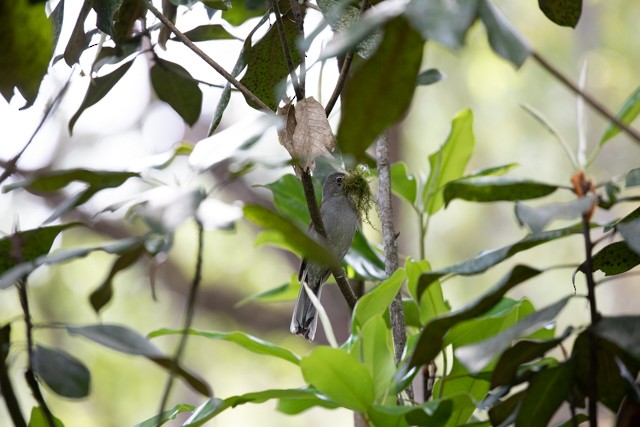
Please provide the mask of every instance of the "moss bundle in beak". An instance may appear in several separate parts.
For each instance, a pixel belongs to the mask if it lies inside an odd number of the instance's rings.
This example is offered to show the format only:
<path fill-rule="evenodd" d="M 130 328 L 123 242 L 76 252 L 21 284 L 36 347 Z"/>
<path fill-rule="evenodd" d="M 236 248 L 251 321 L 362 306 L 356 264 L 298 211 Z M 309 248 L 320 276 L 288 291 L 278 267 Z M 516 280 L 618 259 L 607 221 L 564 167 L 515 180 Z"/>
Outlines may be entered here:
<path fill-rule="evenodd" d="M 346 196 L 350 198 L 360 219 L 361 220 L 365 219 L 367 223 L 371 223 L 368 217 L 368 213 L 374 205 L 374 200 L 369 185 L 368 177 L 370 174 L 367 168 L 363 166 L 359 166 L 352 170 L 348 170 L 344 178 L 343 187 L 343 191 Z"/>

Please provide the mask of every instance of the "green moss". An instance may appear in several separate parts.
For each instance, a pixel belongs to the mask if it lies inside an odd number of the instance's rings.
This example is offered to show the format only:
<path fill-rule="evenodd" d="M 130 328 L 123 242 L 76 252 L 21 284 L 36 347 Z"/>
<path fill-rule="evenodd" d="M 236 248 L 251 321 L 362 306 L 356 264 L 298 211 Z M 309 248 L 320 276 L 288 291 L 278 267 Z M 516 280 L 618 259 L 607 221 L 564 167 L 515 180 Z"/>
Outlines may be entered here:
<path fill-rule="evenodd" d="M 351 200 L 360 219 L 371 225 L 371 222 L 368 215 L 369 211 L 374 207 L 374 199 L 369 184 L 369 178 L 371 175 L 367 168 L 362 166 L 359 166 L 354 169 L 347 171 L 343 184 L 343 191 Z"/>

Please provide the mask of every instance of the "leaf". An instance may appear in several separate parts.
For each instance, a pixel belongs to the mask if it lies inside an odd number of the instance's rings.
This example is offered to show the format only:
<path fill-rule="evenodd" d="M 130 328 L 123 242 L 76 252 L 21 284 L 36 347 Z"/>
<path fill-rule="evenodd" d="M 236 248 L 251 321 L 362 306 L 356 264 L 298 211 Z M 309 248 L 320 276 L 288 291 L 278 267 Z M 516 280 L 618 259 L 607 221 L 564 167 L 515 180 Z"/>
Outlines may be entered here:
<path fill-rule="evenodd" d="M 182 117 L 185 122 L 191 126 L 195 124 L 200 115 L 202 103 L 202 92 L 188 71 L 181 66 L 175 63 L 157 58 L 150 72 L 150 76 L 151 82 L 156 93 L 161 100 L 167 103 Z"/>
<path fill-rule="evenodd" d="M 412 0 L 406 8 L 405 16 L 414 28 L 419 31 L 425 40 L 434 40 L 452 49 L 458 49 L 463 45 L 468 30 L 477 18 L 478 0 L 454 0 L 450 1 L 440 0 L 431 1 L 417 0 Z"/>
<path fill-rule="evenodd" d="M 586 422 L 589 421 L 589 416 L 583 413 L 577 413 L 576 416 L 558 425 L 557 427 L 572 427 L 576 425 L 581 425 Z"/>
<path fill-rule="evenodd" d="M 408 279 L 407 288 L 415 301 L 419 301 L 420 314 L 419 315 L 420 325 L 424 325 L 427 321 L 439 316 L 450 311 L 450 306 L 444 299 L 442 288 L 439 282 L 430 284 L 426 290 L 426 294 L 420 299 L 417 293 L 419 280 L 422 274 L 432 269 L 427 260 L 415 261 L 408 258 L 405 264 Z"/>
<path fill-rule="evenodd" d="M 79 62 L 80 56 L 88 46 L 90 42 L 90 37 L 84 32 L 84 25 L 89 13 L 92 8 L 92 0 L 84 0 L 82 6 L 71 34 L 70 38 L 64 51 L 64 59 L 66 63 L 70 67 Z"/>
<path fill-rule="evenodd" d="M 294 105 L 290 104 L 278 109 L 278 115 L 284 117 L 285 126 L 283 130 L 278 129 L 278 137 L 280 144 L 284 146 L 293 160 L 296 173 L 300 177 L 302 169 L 313 171 L 315 167 L 315 159 L 333 151 L 335 147 L 335 139 L 324 109 L 320 103 L 311 96 Z"/>
<path fill-rule="evenodd" d="M 516 425 L 525 427 L 532 426 L 548 425 L 551 418 L 562 403 L 570 398 L 574 365 L 570 362 L 565 362 L 555 367 L 547 368 L 536 374 L 530 382 L 528 389 L 526 391 L 516 418 Z"/>
<path fill-rule="evenodd" d="M 582 197 L 566 203 L 552 203 L 533 208 L 517 202 L 515 206 L 515 214 L 520 224 L 528 226 L 533 233 L 540 233 L 548 224 L 557 219 L 572 219 L 579 218 L 590 210 L 598 200 L 598 195 L 591 194 L 585 197 Z"/>
<path fill-rule="evenodd" d="M 245 22 L 249 19 L 262 15 L 266 12 L 265 3 L 257 2 L 252 2 L 248 0 L 242 1 L 234 1 L 230 3 L 228 8 L 222 12 L 222 18 L 230 24 L 234 26 L 237 26 Z"/>
<path fill-rule="evenodd" d="M 244 85 L 270 108 L 275 112 L 284 91 L 279 86 L 282 80 L 289 75 L 289 67 L 279 35 L 277 25 L 273 25 L 262 38 L 246 52 L 247 71 L 240 82 Z M 296 46 L 298 31 L 295 21 L 289 14 L 282 15 L 282 23 L 294 68 L 299 65 L 301 58 Z M 261 109 L 247 98 L 247 103 L 254 108 Z"/>
<path fill-rule="evenodd" d="M 359 342 L 361 350 L 356 353 L 361 355 L 364 364 L 367 368 L 373 381 L 374 389 L 375 401 L 382 402 L 388 395 L 396 369 L 391 332 L 384 318 L 381 314 L 380 316 L 369 318 L 361 327 L 359 333 L 360 340 Z"/>
<path fill-rule="evenodd" d="M 196 391 L 205 396 L 211 396 L 212 392 L 208 384 L 194 374 L 175 364 L 174 360 L 166 356 L 156 347 L 144 337 L 135 331 L 126 327 L 118 325 L 102 324 L 97 324 L 79 327 L 69 326 L 65 327 L 70 335 L 79 335 L 104 346 L 123 353 L 145 357 L 155 363 L 167 370 L 181 377 Z"/>
<path fill-rule="evenodd" d="M 115 30 L 113 20 L 113 16 L 122 4 L 124 0 L 93 0 L 93 7 L 97 15 L 96 26 L 103 32 L 111 36 L 115 36 Z"/>
<path fill-rule="evenodd" d="M 156 427 L 176 418 L 179 414 L 187 412 L 192 412 L 196 409 L 194 406 L 186 404 L 178 404 L 170 409 L 163 411 L 160 416 L 156 415 L 142 422 L 135 425 L 134 427 Z"/>
<path fill-rule="evenodd" d="M 605 316 L 595 325 L 594 332 L 597 336 L 614 344 L 625 353 L 634 358 L 636 362 L 640 362 L 640 340 L 637 339 L 640 335 L 640 316 Z"/>
<path fill-rule="evenodd" d="M 408 172 L 406 164 L 403 162 L 397 162 L 392 164 L 390 170 L 392 191 L 397 195 L 403 198 L 411 204 L 415 203 L 417 192 L 417 182 L 415 177 Z"/>
<path fill-rule="evenodd" d="M 625 176 L 625 187 L 629 188 L 630 187 L 640 186 L 640 168 L 635 168 L 628 172 Z M 639 96 L 639 101 L 640 99 L 640 94 Z M 638 90 L 639 90 L 640 93 L 640 87 Z"/>
<path fill-rule="evenodd" d="M 619 241 L 606 246 L 594 255 L 592 259 L 592 267 L 593 271 L 602 270 L 606 276 L 617 275 L 625 272 L 640 264 L 640 255 L 630 248 L 625 241 Z M 586 267 L 585 262 L 578 267 L 578 270 L 584 272 Z"/>
<path fill-rule="evenodd" d="M 106 75 L 92 79 L 81 105 L 77 111 L 70 120 L 69 125 L 69 132 L 72 133 L 75 123 L 86 109 L 95 104 L 105 97 L 124 75 L 129 69 L 133 63 L 133 59 L 132 61 L 127 62 L 112 72 Z"/>
<path fill-rule="evenodd" d="M 446 425 L 452 413 L 454 401 L 450 399 L 444 400 L 436 400 L 427 402 L 420 405 L 409 405 L 405 406 L 389 405 L 384 405 L 373 404 L 367 414 L 376 426 L 384 426 L 386 427 L 414 425 L 434 427 L 442 427 Z"/>
<path fill-rule="evenodd" d="M 441 350 L 444 335 L 455 325 L 463 321 L 468 320 L 488 311 L 500 301 L 507 291 L 527 280 L 538 275 L 541 271 L 527 266 L 516 265 L 494 288 L 472 303 L 461 309 L 435 319 L 428 323 L 418 337 L 417 342 L 412 354 L 401 370 L 398 379 L 405 375 L 411 375 L 414 369 L 430 362 Z"/>
<path fill-rule="evenodd" d="M 366 412 L 368 407 L 374 402 L 374 388 L 373 381 L 366 367 L 357 361 L 344 350 L 327 347 L 316 347 L 310 354 L 301 360 L 300 365 L 304 379 L 315 387 L 321 392 L 341 405 L 347 408 L 360 412 Z"/>
<path fill-rule="evenodd" d="M 366 280 L 379 281 L 385 280 L 387 276 L 385 269 L 384 261 L 378 251 L 374 250 L 360 231 L 356 230 L 352 246 L 347 253 L 344 260 L 354 271 L 358 276 Z"/>
<path fill-rule="evenodd" d="M 232 342 L 254 353 L 276 357 L 290 362 L 295 364 L 299 364 L 301 357 L 287 349 L 239 331 L 229 332 L 206 331 L 194 329 L 190 329 L 186 331 L 189 335 L 199 336 L 215 340 L 219 340 Z M 148 338 L 153 338 L 168 335 L 181 335 L 184 331 L 181 329 L 159 329 L 148 334 Z"/>
<path fill-rule="evenodd" d="M 3 1 L 0 7 L 0 45 L 4 48 L 0 49 L 0 94 L 9 102 L 13 96 L 14 88 L 18 89 L 27 102 L 23 109 L 31 106 L 37 97 L 41 82 L 48 69 L 50 59 L 53 53 L 53 31 L 51 22 L 47 19 L 44 6 L 40 4 L 33 4 L 28 0 Z"/>
<path fill-rule="evenodd" d="M 632 220 L 619 222 L 616 226 L 616 229 L 621 235 L 624 239 L 626 243 L 636 254 L 640 254 L 640 217 Z"/>
<path fill-rule="evenodd" d="M 421 72 L 418 76 L 416 82 L 417 85 L 424 86 L 434 84 L 444 79 L 447 76 L 438 69 L 431 68 Z"/>
<path fill-rule="evenodd" d="M 617 114 L 616 117 L 625 124 L 629 125 L 635 120 L 640 113 L 640 85 L 629 97 L 625 102 Z M 599 144 L 602 145 L 619 133 L 620 129 L 615 124 L 611 124 L 607 129 L 600 140 Z M 571 0 L 574 1 L 580 1 L 581 4 L 581 0 Z"/>
<path fill-rule="evenodd" d="M 33 407 L 31 411 L 28 427 L 51 427 L 44 413 L 40 407 Z M 61 420 L 54 416 L 53 415 L 54 421 L 54 427 L 65 427 Z"/>
<path fill-rule="evenodd" d="M 457 180 L 448 183 L 443 192 L 445 207 L 453 200 L 457 198 L 469 201 L 484 202 L 525 200 L 543 197 L 552 193 L 558 188 L 558 186 L 522 179 L 488 176 L 483 177 Z"/>
<path fill-rule="evenodd" d="M 264 228 L 272 230 L 277 233 L 290 248 L 307 257 L 326 265 L 337 265 L 335 258 L 325 247 L 311 238 L 292 223 L 281 215 L 261 206 L 252 204 L 246 204 L 243 209 L 244 214 L 246 219 Z"/>
<path fill-rule="evenodd" d="M 580 18 L 582 9 L 582 0 L 538 0 L 539 8 L 549 20 L 561 26 L 567 26 L 575 28 Z"/>
<path fill-rule="evenodd" d="M 297 279 L 297 274 L 293 274 L 289 282 L 266 291 L 250 295 L 242 299 L 233 306 L 237 308 L 252 302 L 260 302 L 267 303 L 272 302 L 293 301 L 298 296 L 300 289 L 300 285 Z"/>
<path fill-rule="evenodd" d="M 491 361 L 505 350 L 510 347 L 513 341 L 521 336 L 529 334 L 543 327 L 553 321 L 569 300 L 571 297 L 565 297 L 552 305 L 537 311 L 527 316 L 508 329 L 486 340 L 456 349 L 454 354 L 457 358 L 470 372 L 474 374 L 479 372 L 487 366 Z"/>
<path fill-rule="evenodd" d="M 415 84 L 422 58 L 423 42 L 420 36 L 410 28 L 404 19 L 396 18 L 384 26 L 384 38 L 376 51 L 353 76 L 346 85 L 342 102 L 342 113 L 337 138 L 340 150 L 345 155 L 351 155 L 357 161 L 363 158 L 366 150 L 384 130 L 401 119 L 409 107 L 415 88 Z"/>
<path fill-rule="evenodd" d="M 425 212 L 431 215 L 437 212 L 443 204 L 442 188 L 448 183 L 461 177 L 472 154 L 475 142 L 473 131 L 473 114 L 471 110 L 467 109 L 456 114 L 452 122 L 451 130 L 447 139 L 437 152 L 429 156 L 430 170 L 429 177 L 423 189 L 422 200 Z"/>
<path fill-rule="evenodd" d="M 509 61 L 517 68 L 521 66 L 531 53 L 531 49 L 526 41 L 503 15 L 501 12 L 492 5 L 490 0 L 480 0 L 478 8 L 479 17 L 486 29 L 490 44 L 494 52 L 503 58 Z"/>
<path fill-rule="evenodd" d="M 231 34 L 222 26 L 218 24 L 199 25 L 193 29 L 186 32 L 184 34 L 191 42 L 199 42 L 215 40 L 242 40 Z M 173 36 L 172 40 L 177 40 L 177 37 Z"/>
<path fill-rule="evenodd" d="M 387 279 L 359 299 L 354 310 L 353 319 L 354 317 L 354 328 L 356 325 L 363 326 L 373 317 L 382 317 L 387 310 L 389 306 L 400 289 L 402 284 L 406 277 L 405 269 L 397 269 L 392 276 Z"/>
<path fill-rule="evenodd" d="M 89 395 L 91 379 L 91 375 L 89 371 L 81 362 L 62 350 L 47 348 L 36 344 L 33 356 L 34 369 L 37 374 L 47 385 L 50 389 L 60 396 L 68 398 L 83 398 Z"/>
<path fill-rule="evenodd" d="M 489 411 L 489 418 L 492 424 L 496 426 L 500 425 L 509 425 L 513 424 L 521 403 L 523 397 L 527 390 L 523 390 L 511 395 L 507 398 L 494 406 Z"/>

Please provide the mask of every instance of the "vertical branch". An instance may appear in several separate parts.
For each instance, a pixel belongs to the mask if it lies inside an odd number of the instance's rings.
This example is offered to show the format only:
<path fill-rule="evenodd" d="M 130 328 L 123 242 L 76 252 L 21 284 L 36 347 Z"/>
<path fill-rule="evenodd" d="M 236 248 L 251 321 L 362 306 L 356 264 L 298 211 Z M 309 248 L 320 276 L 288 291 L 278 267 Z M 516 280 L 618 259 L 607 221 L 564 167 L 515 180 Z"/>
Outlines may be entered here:
<path fill-rule="evenodd" d="M 393 212 L 391 196 L 391 183 L 388 140 L 388 132 L 384 132 L 377 142 L 377 164 L 379 177 L 379 186 L 377 202 L 381 224 L 384 244 L 385 264 L 385 271 L 388 277 L 398 268 L 397 237 L 393 220 Z M 407 339 L 405 322 L 401 291 L 398 291 L 389 308 L 391 321 L 396 364 L 400 363 Z M 413 399 L 413 390 L 411 386 L 406 390 L 410 399 Z"/>
<path fill-rule="evenodd" d="M 290 0 L 291 9 L 294 15 L 295 20 L 298 31 L 298 35 L 301 40 L 305 39 L 304 38 L 304 12 L 302 9 L 298 0 Z M 300 89 L 302 93 L 302 100 L 305 96 L 306 86 L 306 52 L 300 50 L 299 54 L 300 60 L 300 68 L 299 83 Z"/>
<path fill-rule="evenodd" d="M 187 301 L 183 326 L 183 330 L 178 347 L 174 356 L 169 378 L 168 379 L 163 394 L 157 418 L 161 420 L 161 415 L 164 411 L 172 388 L 179 362 L 187 343 L 188 331 L 191 327 L 193 319 L 197 293 L 201 282 L 202 274 L 203 253 L 204 241 L 204 232 L 202 223 L 197 219 L 196 220 L 198 240 L 196 266 L 193 279 Z"/>
<path fill-rule="evenodd" d="M 12 385 L 8 367 L 6 360 L 9 353 L 11 324 L 9 323 L 0 328 L 0 390 L 11 419 L 15 427 L 28 427 L 20 409 L 19 404 Z"/>
<path fill-rule="evenodd" d="M 282 18 L 277 0 L 271 0 L 272 7 L 274 11 L 276 19 L 276 26 L 278 30 L 284 54 L 288 65 L 290 77 L 296 94 L 296 98 L 300 101 L 304 99 L 304 92 L 297 77 L 290 48 L 287 39 L 284 26 L 282 20 Z"/>

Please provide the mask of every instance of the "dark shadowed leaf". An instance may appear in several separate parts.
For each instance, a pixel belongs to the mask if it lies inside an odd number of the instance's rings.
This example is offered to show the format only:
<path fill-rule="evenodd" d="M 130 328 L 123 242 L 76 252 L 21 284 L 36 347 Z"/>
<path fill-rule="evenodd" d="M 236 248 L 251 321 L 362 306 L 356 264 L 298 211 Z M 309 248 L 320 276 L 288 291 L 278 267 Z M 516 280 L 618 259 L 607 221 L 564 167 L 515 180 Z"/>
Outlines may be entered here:
<path fill-rule="evenodd" d="M 560 1 L 556 0 L 538 0 L 539 7 L 548 19 L 561 26 L 575 27 L 580 19 L 582 8 L 582 0 L 564 0 Z"/>
<path fill-rule="evenodd" d="M 83 398 L 89 395 L 91 379 L 91 375 L 89 371 L 81 362 L 62 350 L 56 349 L 52 349 L 37 345 L 33 354 L 34 365 L 34 369 L 38 376 L 57 394 L 63 397 L 70 398 Z"/>
<path fill-rule="evenodd" d="M 598 336 L 611 342 L 637 361 L 640 362 L 640 340 L 637 339 L 640 337 L 640 316 L 623 316 L 611 317 L 607 316 L 602 318 L 597 324 L 594 331 Z"/>
<path fill-rule="evenodd" d="M 196 409 L 194 406 L 186 404 L 178 404 L 172 408 L 164 411 L 160 416 L 156 415 L 142 422 L 135 425 L 134 427 L 156 427 L 176 418 L 179 414 L 187 412 L 192 412 Z"/>
<path fill-rule="evenodd" d="M 391 179 L 392 191 L 396 194 L 400 196 L 413 205 L 415 203 L 417 192 L 417 182 L 415 177 L 408 172 L 406 164 L 403 162 L 396 162 L 391 167 Z"/>
<path fill-rule="evenodd" d="M 28 427 L 51 427 L 44 413 L 40 407 L 34 406 L 31 411 Z M 61 420 L 54 416 L 54 421 L 55 427 L 65 427 Z"/>
<path fill-rule="evenodd" d="M 640 255 L 630 248 L 625 241 L 619 241 L 606 246 L 594 255 L 592 261 L 592 265 L 593 271 L 601 270 L 608 276 L 620 274 L 629 270 L 640 264 Z M 584 272 L 586 266 L 584 263 L 577 269 Z"/>
<path fill-rule="evenodd" d="M 357 161 L 363 159 L 365 151 L 385 129 L 402 118 L 409 106 L 415 89 L 415 84 L 422 58 L 423 42 L 420 36 L 410 28 L 403 18 L 396 18 L 384 26 L 384 37 L 379 47 L 347 83 L 344 94 L 341 119 L 337 135 L 338 146 L 343 154 L 352 156 Z"/>
<path fill-rule="evenodd" d="M 559 427 L 572 427 L 576 425 L 580 426 L 587 422 L 589 419 L 588 415 L 587 415 L 583 413 L 579 413 L 574 417 L 573 417 L 566 421 L 556 426 Z"/>
<path fill-rule="evenodd" d="M 512 63 L 517 69 L 521 66 L 530 54 L 530 48 L 525 40 L 502 14 L 502 13 L 491 4 L 491 0 L 480 0 L 478 10 L 480 18 L 486 29 L 490 44 L 495 53 Z"/>
<path fill-rule="evenodd" d="M 178 64 L 157 58 L 155 63 L 150 72 L 151 82 L 156 93 L 160 99 L 166 102 L 182 117 L 185 122 L 191 126 L 195 124 L 200 115 L 202 103 L 202 92 L 198 86 L 198 84 L 191 76 L 188 71 Z"/>
<path fill-rule="evenodd" d="M 201 25 L 183 34 L 193 42 L 199 42 L 215 40 L 240 40 L 239 38 L 231 34 L 222 26 L 218 24 L 210 24 L 206 25 Z M 177 38 L 173 36 L 172 40 L 177 40 Z"/>
<path fill-rule="evenodd" d="M 444 79 L 447 76 L 439 70 L 431 68 L 433 69 L 428 69 L 420 73 L 417 78 L 416 84 L 422 86 L 430 85 L 438 82 Z"/>
<path fill-rule="evenodd" d="M 76 22 L 64 52 L 64 58 L 67 65 L 72 66 L 78 62 L 81 55 L 88 46 L 91 38 L 85 34 L 84 25 L 88 15 L 92 8 L 92 0 L 84 0 L 83 5 L 80 11 Z"/>
<path fill-rule="evenodd" d="M 464 179 L 450 182 L 444 189 L 444 197 L 445 205 L 447 205 L 453 200 L 458 198 L 469 201 L 484 202 L 525 200 L 543 197 L 552 193 L 559 187 L 557 186 L 523 179 L 488 176 L 476 178 Z"/>
<path fill-rule="evenodd" d="M 106 75 L 92 79 L 81 105 L 76 113 L 71 117 L 69 124 L 69 132 L 72 133 L 75 123 L 86 109 L 95 104 L 105 97 L 109 91 L 113 88 L 129 69 L 133 63 L 133 60 L 122 65 L 112 72 Z"/>
<path fill-rule="evenodd" d="M 111 36 L 115 36 L 115 30 L 113 17 L 116 12 L 124 2 L 126 0 L 93 0 L 93 8 L 95 11 L 97 16 L 96 25 L 101 31 Z"/>
<path fill-rule="evenodd" d="M 395 427 L 405 427 L 409 425 L 436 427 L 444 427 L 449 420 L 454 407 L 452 399 L 430 401 L 418 406 L 412 405 L 403 406 L 391 405 L 372 405 L 367 414 L 376 426 Z"/>
<path fill-rule="evenodd" d="M 67 326 L 67 331 L 72 335 L 79 335 L 109 348 L 123 353 L 145 357 L 167 370 L 172 372 L 175 368 L 175 374 L 183 378 L 193 389 L 206 396 L 212 395 L 209 385 L 197 376 L 180 366 L 176 366 L 173 359 L 166 356 L 148 340 L 137 332 L 125 326 L 104 324 L 99 324 L 80 327 Z"/>
<path fill-rule="evenodd" d="M 629 96 L 616 116 L 625 124 L 629 125 L 635 120 L 640 113 L 640 86 Z M 620 132 L 620 129 L 612 123 L 605 132 L 600 141 L 601 146 Z M 572 0 L 576 2 L 581 0 Z"/>
<path fill-rule="evenodd" d="M 295 364 L 299 364 L 300 356 L 284 348 L 239 331 L 231 332 L 204 331 L 194 329 L 190 329 L 186 332 L 191 335 L 203 337 L 215 340 L 221 340 L 235 343 L 256 354 L 266 355 L 279 358 Z M 149 338 L 159 337 L 160 336 L 182 334 L 184 330 L 166 329 L 159 329 L 148 334 Z"/>
<path fill-rule="evenodd" d="M 458 49 L 463 45 L 467 32 L 477 17 L 478 0 L 455 0 L 451 1 L 439 0 L 432 1 L 412 0 L 407 7 L 405 15 L 415 29 L 419 31 L 425 40 L 434 40 L 452 49 Z"/>
<path fill-rule="evenodd" d="M 526 391 L 520 391 L 520 392 L 513 394 L 492 407 L 489 411 L 489 418 L 493 426 L 510 425 L 514 423 L 517 412 L 519 409 L 523 398 Z"/>

